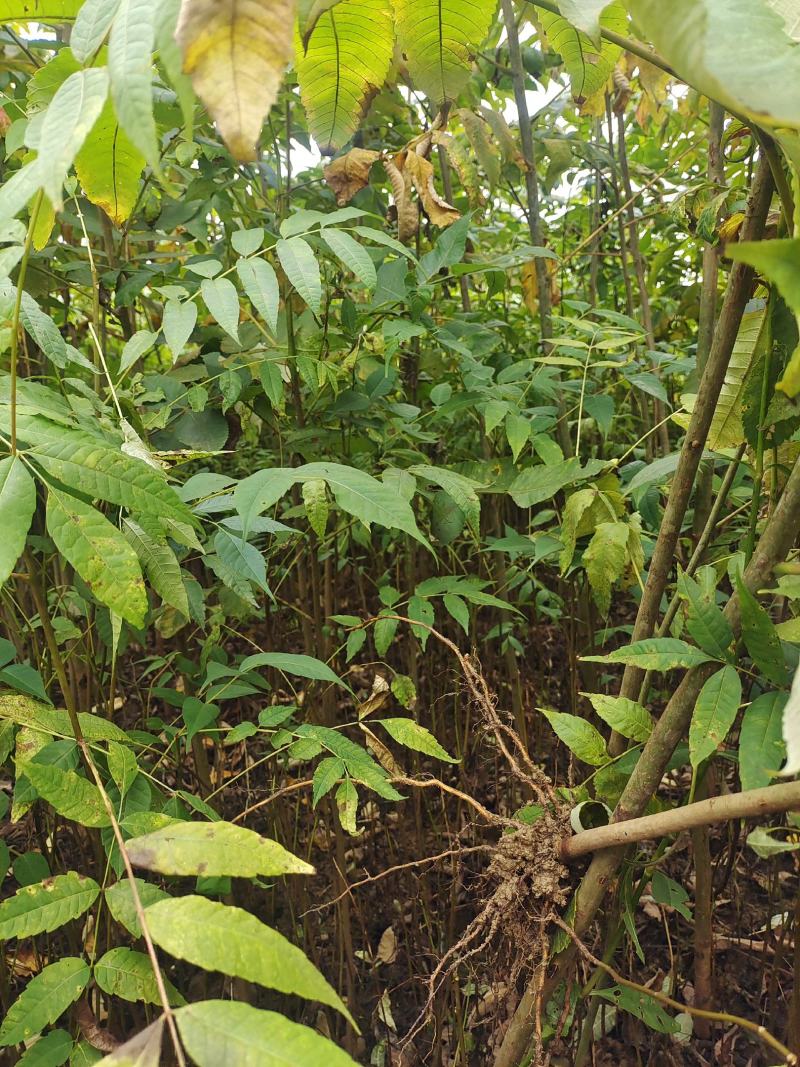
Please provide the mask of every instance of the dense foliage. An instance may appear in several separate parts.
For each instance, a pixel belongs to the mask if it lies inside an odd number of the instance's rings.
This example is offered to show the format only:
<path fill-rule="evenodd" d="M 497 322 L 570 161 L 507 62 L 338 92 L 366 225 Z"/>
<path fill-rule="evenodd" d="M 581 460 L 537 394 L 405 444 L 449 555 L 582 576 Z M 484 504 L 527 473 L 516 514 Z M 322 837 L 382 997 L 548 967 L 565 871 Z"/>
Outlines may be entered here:
<path fill-rule="evenodd" d="M 252 1067 L 375 1064 L 797 1063 L 800 1034 L 796 848 L 800 761 L 799 590 L 800 301 L 798 0 L 563 0 L 538 4 L 468 0 L 1 0 L 0 127 L 0 720 L 1 1062 L 39 1065 Z"/>

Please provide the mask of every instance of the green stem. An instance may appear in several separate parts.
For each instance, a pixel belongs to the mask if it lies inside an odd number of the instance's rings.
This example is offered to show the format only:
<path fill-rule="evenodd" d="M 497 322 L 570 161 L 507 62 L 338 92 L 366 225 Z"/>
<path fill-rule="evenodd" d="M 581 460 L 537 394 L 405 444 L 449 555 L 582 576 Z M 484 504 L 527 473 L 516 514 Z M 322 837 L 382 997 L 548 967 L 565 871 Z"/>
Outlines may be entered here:
<path fill-rule="evenodd" d="M 12 316 L 10 358 L 10 449 L 12 456 L 17 454 L 17 389 L 19 342 L 19 327 L 22 297 L 33 238 L 40 208 L 44 195 L 41 189 L 36 197 L 31 213 L 25 244 L 18 274 L 15 302 Z"/>
<path fill-rule="evenodd" d="M 764 426 L 769 399 L 769 387 L 771 371 L 772 355 L 771 317 L 773 302 L 771 297 L 766 310 L 767 320 L 766 327 L 767 335 L 760 394 L 759 417 L 756 448 L 753 491 L 750 511 L 748 531 L 745 544 L 745 563 L 749 562 L 754 550 L 756 531 L 762 496 L 762 486 L 764 470 L 765 433 Z"/>

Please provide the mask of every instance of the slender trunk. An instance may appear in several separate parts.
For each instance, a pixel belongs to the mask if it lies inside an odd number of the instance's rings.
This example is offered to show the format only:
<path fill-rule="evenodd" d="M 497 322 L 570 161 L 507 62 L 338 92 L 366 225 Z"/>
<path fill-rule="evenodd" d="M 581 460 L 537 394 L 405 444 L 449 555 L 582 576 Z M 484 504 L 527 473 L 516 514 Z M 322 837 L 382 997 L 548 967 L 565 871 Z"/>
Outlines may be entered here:
<path fill-rule="evenodd" d="M 539 204 L 539 193 L 535 151 L 525 91 L 525 78 L 518 32 L 512 0 L 502 0 L 502 13 L 507 35 L 514 93 L 518 116 L 522 154 L 525 164 L 525 179 L 527 202 L 527 220 L 532 245 L 539 247 L 543 244 Z M 546 340 L 552 336 L 550 282 L 545 261 L 540 255 L 535 258 L 535 268 L 543 350 L 547 353 L 551 349 Z M 563 398 L 559 398 L 556 431 L 557 440 L 565 456 L 570 456 L 572 452 Z"/>
<path fill-rule="evenodd" d="M 702 280 L 699 307 L 697 342 L 697 374 L 701 375 L 705 367 L 712 344 L 717 303 L 719 252 L 715 244 L 708 242 L 704 245 L 702 267 Z M 724 164 L 721 148 L 724 119 L 724 108 L 712 100 L 709 105 L 708 157 L 708 179 L 713 186 L 721 188 L 724 183 Z M 712 492 L 713 468 L 700 472 L 696 489 L 693 528 L 696 536 L 700 536 L 712 506 Z"/>

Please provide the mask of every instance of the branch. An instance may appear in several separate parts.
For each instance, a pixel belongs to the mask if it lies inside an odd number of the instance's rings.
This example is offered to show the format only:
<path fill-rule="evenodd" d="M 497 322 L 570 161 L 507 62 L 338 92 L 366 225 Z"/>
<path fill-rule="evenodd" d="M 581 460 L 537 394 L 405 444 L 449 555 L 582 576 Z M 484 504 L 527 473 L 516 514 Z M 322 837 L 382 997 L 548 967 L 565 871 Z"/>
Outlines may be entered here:
<path fill-rule="evenodd" d="M 627 845 L 673 834 L 686 830 L 739 819 L 758 818 L 772 813 L 800 810 L 800 781 L 787 783 L 711 798 L 674 809 L 586 830 L 563 840 L 561 846 L 561 859 L 567 863 L 591 852 L 621 845 Z"/>

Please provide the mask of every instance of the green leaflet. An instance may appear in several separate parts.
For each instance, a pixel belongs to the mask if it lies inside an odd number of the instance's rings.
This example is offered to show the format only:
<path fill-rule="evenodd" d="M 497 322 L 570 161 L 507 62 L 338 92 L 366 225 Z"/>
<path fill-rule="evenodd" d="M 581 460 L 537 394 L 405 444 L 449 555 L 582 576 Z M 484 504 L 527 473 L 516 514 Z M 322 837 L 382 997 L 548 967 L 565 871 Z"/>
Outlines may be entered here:
<path fill-rule="evenodd" d="M 0 1028 L 0 1046 L 19 1044 L 38 1034 L 55 1020 L 81 995 L 87 984 L 90 976 L 89 966 L 81 958 L 67 957 L 46 967 L 35 977 L 31 979 L 24 990 L 10 1008 Z"/>
<path fill-rule="evenodd" d="M 124 878 L 105 889 L 104 896 L 110 912 L 114 919 L 128 931 L 136 939 L 141 937 L 142 933 L 129 879 Z M 142 907 L 146 909 L 152 904 L 169 897 L 168 893 L 152 883 L 136 878 L 135 884 Z"/>
<path fill-rule="evenodd" d="M 687 604 L 686 628 L 693 639 L 703 650 L 715 658 L 723 660 L 728 657 L 728 650 L 733 640 L 733 632 L 722 612 L 713 600 L 704 595 L 698 583 L 682 571 L 678 578 L 678 592 Z"/>
<path fill-rule="evenodd" d="M 155 30 L 154 23 L 156 4 L 153 0 L 122 0 L 112 26 L 109 40 L 108 57 L 111 92 L 117 119 L 133 144 L 150 164 L 157 175 L 161 173 L 152 95 L 152 55 L 155 44 Z"/>
<path fill-rule="evenodd" d="M 197 306 L 192 300 L 182 301 L 171 299 L 165 303 L 162 327 L 165 341 L 172 354 L 173 361 L 177 360 L 188 342 L 197 320 Z"/>
<path fill-rule="evenodd" d="M 322 286 L 319 265 L 312 249 L 308 243 L 300 237 L 291 237 L 287 239 L 280 239 L 276 245 L 276 252 L 287 277 L 300 296 L 318 316 L 321 312 Z"/>
<path fill-rule="evenodd" d="M 340 0 L 318 20 L 305 50 L 301 41 L 299 25 L 296 35 L 296 65 L 301 94 L 311 133 L 324 153 L 341 148 L 352 136 L 376 92 L 381 89 L 388 73 L 394 46 L 394 34 L 390 6 L 383 0 Z"/>
<path fill-rule="evenodd" d="M 43 932 L 50 932 L 81 915 L 93 904 L 100 892 L 100 887 L 94 880 L 74 872 L 68 872 L 38 884 L 23 887 L 0 904 L 0 940 L 31 937 Z"/>
<path fill-rule="evenodd" d="M 352 1021 L 348 1011 L 335 991 L 302 951 L 277 932 L 243 909 L 197 896 L 164 900 L 149 907 L 146 913 L 148 927 L 155 942 L 172 955 L 206 969 L 242 978 L 281 992 L 320 1002 L 334 1008 Z"/>
<path fill-rule="evenodd" d="M 727 664 L 705 682 L 698 697 L 689 730 L 689 745 L 691 764 L 695 768 L 704 760 L 713 754 L 725 738 L 732 725 L 741 702 L 742 693 L 741 684 L 736 668 Z"/>
<path fill-rule="evenodd" d="M 763 346 L 766 337 L 768 318 L 767 311 L 762 308 L 743 315 L 714 414 L 706 446 L 711 451 L 737 447 L 745 441 L 745 432 L 743 422 L 743 402 L 749 375 Z M 696 398 L 695 394 L 685 394 L 681 398 L 685 411 L 675 416 L 675 421 L 686 429 Z"/>
<path fill-rule="evenodd" d="M 29 420 L 19 428 L 22 436 L 33 442 L 29 455 L 66 486 L 86 495 L 125 507 L 132 512 L 152 515 L 192 524 L 192 514 L 160 472 L 145 462 L 107 446 L 79 431 L 72 430 L 39 420 Z"/>
<path fill-rule="evenodd" d="M 741 580 L 736 583 L 740 603 L 742 622 L 742 636 L 748 652 L 757 668 L 769 681 L 778 686 L 786 685 L 787 673 L 783 651 L 773 623 L 765 610 Z"/>
<path fill-rule="evenodd" d="M 582 693 L 588 698 L 599 717 L 618 733 L 625 737 L 638 742 L 645 742 L 652 732 L 653 722 L 647 709 L 637 702 L 624 697 L 617 697 L 594 693 Z"/>
<path fill-rule="evenodd" d="M 513 481 L 508 491 L 515 503 L 522 508 L 530 507 L 549 499 L 565 487 L 593 477 L 606 466 L 602 461 L 590 460 L 583 469 L 579 460 L 575 457 L 547 465 L 541 464 L 524 469 Z"/>
<path fill-rule="evenodd" d="M 681 640 L 670 638 L 649 638 L 632 643 L 605 655 L 582 656 L 583 661 L 606 663 L 630 664 L 644 670 L 666 671 L 679 667 L 690 668 L 709 661 L 714 658 L 703 651 Z"/>
<path fill-rule="evenodd" d="M 311 866 L 293 855 L 276 842 L 265 838 L 246 828 L 222 821 L 212 823 L 179 822 L 128 841 L 128 850 L 132 862 L 137 866 L 172 875 L 203 875 L 209 877 L 255 877 L 259 875 L 302 874 L 314 873 Z"/>
<path fill-rule="evenodd" d="M 433 757 L 444 762 L 456 764 L 461 762 L 450 755 L 439 743 L 430 731 L 409 718 L 401 717 L 377 720 L 387 731 L 396 742 L 407 748 Z"/>
<path fill-rule="evenodd" d="M 73 771 L 60 769 L 53 765 L 28 761 L 25 765 L 25 775 L 40 796 L 64 817 L 88 827 L 105 827 L 110 825 L 110 820 L 98 788 Z"/>
<path fill-rule="evenodd" d="M 739 742 L 739 772 L 742 790 L 746 790 L 763 787 L 769 784 L 781 768 L 787 753 L 782 731 L 783 713 L 789 696 L 783 692 L 769 692 L 757 696 L 746 709 L 742 718 Z"/>
<path fill-rule="evenodd" d="M 84 0 L 71 31 L 69 42 L 71 51 L 78 62 L 84 64 L 95 54 L 102 44 L 110 29 L 114 18 L 119 8 L 121 0 Z"/>
<path fill-rule="evenodd" d="M 68 1032 L 62 1029 L 56 1029 L 41 1037 L 26 1050 L 17 1062 L 18 1067 L 60 1067 L 68 1061 L 73 1050 L 74 1044 L 72 1037 Z"/>
<path fill-rule="evenodd" d="M 631 13 L 661 56 L 681 74 L 688 76 L 695 87 L 733 111 L 751 116 L 761 125 L 800 129 L 800 97 L 796 91 L 800 80 L 800 58 L 794 41 L 786 32 L 782 15 L 768 4 L 749 0 L 676 0 L 667 4 L 657 0 L 630 0 Z"/>
<path fill-rule="evenodd" d="M 303 483 L 302 490 L 302 495 L 307 519 L 318 538 L 324 538 L 329 514 L 329 507 L 327 497 L 325 481 L 321 479 L 313 479 Z"/>
<path fill-rule="evenodd" d="M 94 978 L 98 986 L 107 993 L 131 1002 L 142 1002 L 159 1006 L 162 1003 L 150 958 L 144 953 L 125 947 L 118 947 L 107 951 L 94 965 Z M 164 979 L 165 986 L 171 1006 L 184 1004 L 185 1000 L 182 996 L 168 980 Z"/>
<path fill-rule="evenodd" d="M 393 0 L 398 47 L 405 53 L 413 83 L 437 105 L 455 98 L 468 81 L 473 56 L 482 44 L 489 30 L 496 5 L 492 0 Z"/>
<path fill-rule="evenodd" d="M 0 694 L 0 720 L 7 720 L 18 725 L 65 738 L 73 738 L 74 734 L 69 714 L 65 711 L 46 706 L 27 696 L 6 694 Z M 126 733 L 113 723 L 97 715 L 79 712 L 78 719 L 83 737 L 88 741 L 113 741 L 125 744 L 131 743 Z"/>
<path fill-rule="evenodd" d="M 590 37 L 576 29 L 565 18 L 539 9 L 537 15 L 553 50 L 561 54 L 570 78 L 572 94 L 576 101 L 582 102 L 603 89 L 612 72 L 621 51 L 620 47 L 604 39 L 595 45 Z M 618 0 L 606 6 L 599 18 L 600 25 L 623 36 L 627 35 L 627 15 L 623 4 Z"/>
<path fill-rule="evenodd" d="M 140 568 L 136 555 L 119 530 L 110 523 L 100 512 L 79 500 L 50 488 L 47 500 L 47 528 L 57 548 L 90 588 L 95 597 L 134 626 L 142 627 L 147 613 L 147 599 Z"/>
<path fill-rule="evenodd" d="M 612 584 L 624 574 L 627 560 L 628 524 L 621 522 L 598 523 L 591 541 L 583 555 L 583 562 L 596 603 L 602 614 L 607 615 L 610 608 Z"/>
<path fill-rule="evenodd" d="M 165 603 L 170 605 L 181 614 L 188 618 L 190 614 L 187 595 L 178 561 L 168 544 L 157 541 L 140 525 L 129 517 L 123 521 L 123 531 L 127 540 L 134 550 L 152 587 Z"/>
<path fill-rule="evenodd" d="M 357 1067 L 348 1054 L 310 1028 L 292 1022 L 277 1013 L 260 1010 L 243 1003 L 227 1001 L 206 1001 L 180 1008 L 175 1014 L 180 1036 L 189 1054 L 199 1067 L 286 1067 L 290 1064 L 294 1067 Z"/>
<path fill-rule="evenodd" d="M 608 762 L 609 757 L 603 737 L 591 723 L 577 716 L 548 709 L 540 708 L 539 710 L 547 719 L 559 739 L 582 761 L 594 766 L 601 766 Z"/>
<path fill-rule="evenodd" d="M 246 294 L 258 312 L 266 321 L 273 333 L 277 333 L 280 296 L 278 280 L 273 267 L 263 258 L 240 258 L 236 265 L 238 275 Z"/>
<path fill-rule="evenodd" d="M 453 471 L 428 465 L 417 465 L 409 469 L 409 473 L 440 486 L 454 502 L 463 514 L 475 535 L 479 537 L 480 529 L 480 502 L 477 491 L 479 484 L 472 479 Z"/>
<path fill-rule="evenodd" d="M 36 487 L 22 460 L 17 456 L 8 456 L 0 461 L 0 513 L 2 517 L 3 535 L 0 539 L 0 588 L 8 579 L 25 547 L 26 541 L 36 504 Z"/>
<path fill-rule="evenodd" d="M 232 282 L 226 278 L 205 278 L 201 284 L 201 292 L 207 307 L 221 327 L 238 343 L 238 328 L 240 311 L 238 294 Z"/>
<path fill-rule="evenodd" d="M 128 219 L 136 203 L 145 158 L 118 122 L 110 99 L 105 105 L 100 115 L 75 159 L 75 169 L 84 191 L 89 200 L 103 209 L 112 221 L 119 226 Z"/>
<path fill-rule="evenodd" d="M 108 93 L 109 80 L 106 68 L 94 68 L 71 74 L 56 92 L 45 113 L 41 129 L 41 144 L 47 148 L 39 155 L 41 181 L 49 200 L 58 209 L 61 204 L 63 184 L 72 163 L 100 115 Z"/>
<path fill-rule="evenodd" d="M 327 727 L 306 723 L 297 728 L 296 733 L 297 737 L 314 739 L 332 754 L 342 760 L 349 775 L 355 782 L 360 782 L 386 799 L 399 800 L 403 798 L 391 784 L 387 773 L 365 750 L 338 731 Z"/>
<path fill-rule="evenodd" d="M 351 270 L 367 289 L 374 289 L 377 281 L 377 276 L 374 264 L 366 249 L 349 234 L 331 227 L 324 227 L 321 233 L 322 239 L 347 268 Z"/>
<path fill-rule="evenodd" d="M 265 667 L 270 667 L 294 676 L 314 680 L 324 681 L 347 688 L 347 686 L 329 666 L 317 658 L 301 654 L 287 653 L 256 653 L 245 658 L 240 665 L 239 669 L 243 672 L 259 669 Z"/>

